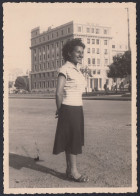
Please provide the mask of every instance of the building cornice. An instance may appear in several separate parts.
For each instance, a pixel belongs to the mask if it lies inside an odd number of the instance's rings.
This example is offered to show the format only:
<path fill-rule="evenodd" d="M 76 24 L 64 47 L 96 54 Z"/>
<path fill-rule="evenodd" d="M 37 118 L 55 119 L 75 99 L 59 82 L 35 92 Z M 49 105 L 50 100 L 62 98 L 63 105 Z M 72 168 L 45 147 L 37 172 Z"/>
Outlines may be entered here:
<path fill-rule="evenodd" d="M 54 41 L 63 41 L 64 38 L 68 38 L 73 36 L 73 34 L 68 34 L 70 35 L 64 35 L 64 36 L 60 38 L 59 36 L 59 38 L 55 38 L 52 40 L 48 40 L 38 44 L 36 44 L 30 47 L 30 49 L 34 49 L 33 48 L 42 46 L 46 44 L 54 43 Z"/>

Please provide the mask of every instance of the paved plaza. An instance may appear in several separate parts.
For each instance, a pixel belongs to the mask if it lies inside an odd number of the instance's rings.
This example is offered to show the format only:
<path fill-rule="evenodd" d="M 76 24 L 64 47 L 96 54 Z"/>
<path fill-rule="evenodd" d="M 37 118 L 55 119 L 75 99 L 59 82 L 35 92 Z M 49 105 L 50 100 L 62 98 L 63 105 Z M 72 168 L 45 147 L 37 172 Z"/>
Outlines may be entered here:
<path fill-rule="evenodd" d="M 131 101 L 92 100 L 84 100 L 85 128 L 85 146 L 83 149 L 83 154 L 78 156 L 78 163 L 79 171 L 88 175 L 91 180 L 87 183 L 78 183 L 70 181 L 66 178 L 65 173 L 66 164 L 65 161 L 64 153 L 57 155 L 52 154 L 53 145 L 55 134 L 57 119 L 55 119 L 55 112 L 56 108 L 54 99 L 18 99 L 10 98 L 9 101 L 9 159 L 10 168 L 9 172 L 10 184 L 10 188 L 36 188 L 85 187 L 130 187 L 132 182 L 131 179 L 131 107 Z M 39 155 L 39 161 L 35 160 Z"/>

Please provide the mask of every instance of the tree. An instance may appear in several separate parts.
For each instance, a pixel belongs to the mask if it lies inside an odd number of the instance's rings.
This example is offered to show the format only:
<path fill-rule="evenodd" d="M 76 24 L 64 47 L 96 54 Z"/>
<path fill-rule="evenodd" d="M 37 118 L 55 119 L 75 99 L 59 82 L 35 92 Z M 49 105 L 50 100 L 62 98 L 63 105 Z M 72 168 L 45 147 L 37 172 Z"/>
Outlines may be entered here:
<path fill-rule="evenodd" d="M 126 77 L 126 76 L 131 74 L 131 53 L 130 51 L 126 51 L 123 55 L 118 55 L 113 57 L 113 62 L 109 67 L 108 77 L 113 78 L 122 78 Z"/>
<path fill-rule="evenodd" d="M 13 84 L 13 81 L 9 81 L 8 85 L 9 83 L 9 88 L 12 88 Z"/>
<path fill-rule="evenodd" d="M 14 86 L 18 89 L 23 89 L 29 91 L 29 80 L 27 76 L 21 76 L 17 77 L 17 78 L 15 82 L 15 85 Z"/>
<path fill-rule="evenodd" d="M 117 82 L 117 78 L 122 78 L 126 77 L 126 76 L 131 74 L 131 51 L 127 51 L 122 55 L 118 55 L 113 57 L 113 62 L 109 67 L 109 71 L 107 75 L 110 78 L 116 79 L 116 84 Z"/>

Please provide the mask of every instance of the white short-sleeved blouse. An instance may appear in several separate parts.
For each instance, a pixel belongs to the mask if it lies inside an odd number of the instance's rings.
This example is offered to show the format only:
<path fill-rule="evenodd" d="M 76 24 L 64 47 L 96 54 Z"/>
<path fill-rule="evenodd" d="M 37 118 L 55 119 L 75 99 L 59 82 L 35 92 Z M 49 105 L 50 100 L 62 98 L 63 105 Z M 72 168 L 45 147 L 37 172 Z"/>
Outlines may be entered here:
<path fill-rule="evenodd" d="M 86 85 L 86 81 L 83 75 L 80 70 L 77 69 L 71 62 L 67 61 L 59 70 L 59 73 L 57 74 L 62 73 L 66 78 L 66 82 L 64 87 L 63 98 L 62 104 L 74 106 L 79 106 L 83 105 L 82 98 L 82 93 L 84 92 Z"/>

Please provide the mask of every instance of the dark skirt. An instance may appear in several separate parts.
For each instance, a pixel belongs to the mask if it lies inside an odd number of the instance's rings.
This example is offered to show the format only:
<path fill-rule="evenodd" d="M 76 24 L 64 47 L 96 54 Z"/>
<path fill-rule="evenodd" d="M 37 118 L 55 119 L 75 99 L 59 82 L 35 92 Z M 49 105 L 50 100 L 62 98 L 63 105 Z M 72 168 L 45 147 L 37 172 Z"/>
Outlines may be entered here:
<path fill-rule="evenodd" d="M 82 147 L 84 144 L 84 122 L 83 107 L 81 106 L 71 106 L 62 104 L 61 106 L 57 124 L 57 126 L 55 138 L 53 152 L 53 154 L 58 154 L 65 151 L 71 154 L 75 154 L 74 155 L 83 153 L 82 152 Z"/>

